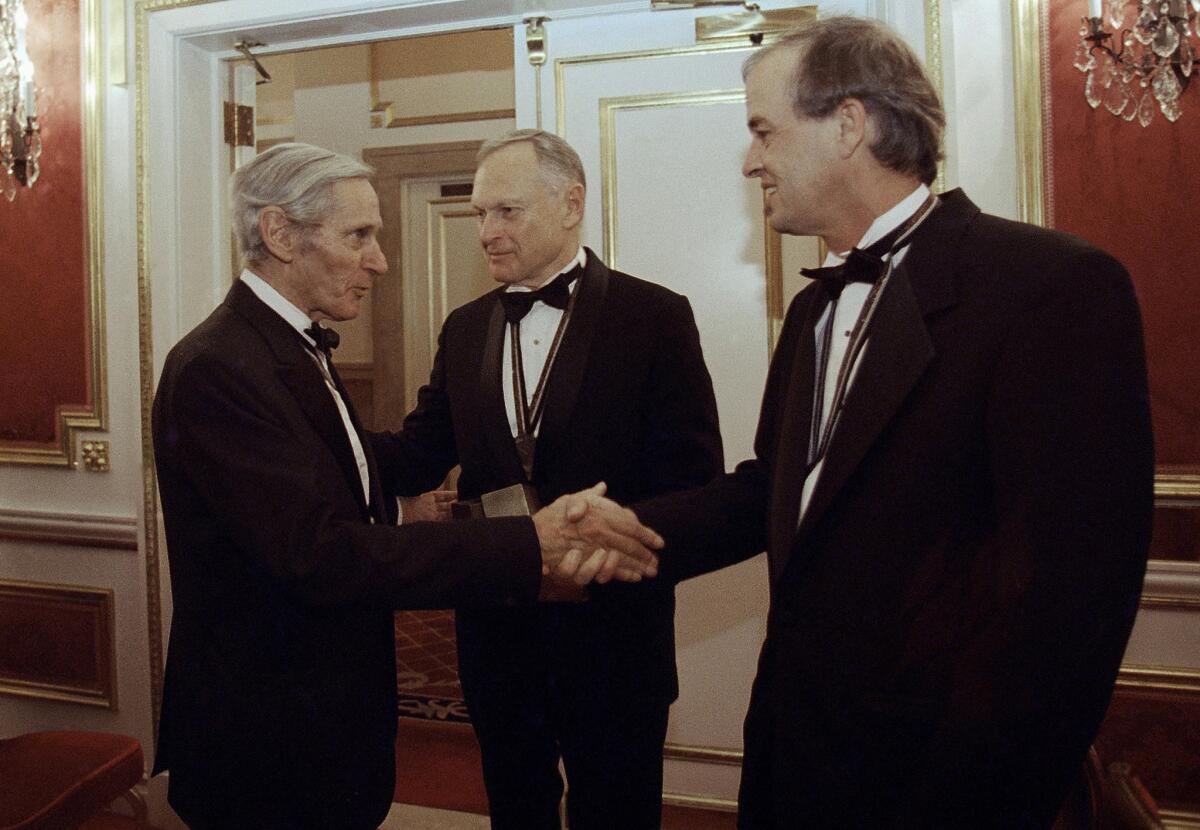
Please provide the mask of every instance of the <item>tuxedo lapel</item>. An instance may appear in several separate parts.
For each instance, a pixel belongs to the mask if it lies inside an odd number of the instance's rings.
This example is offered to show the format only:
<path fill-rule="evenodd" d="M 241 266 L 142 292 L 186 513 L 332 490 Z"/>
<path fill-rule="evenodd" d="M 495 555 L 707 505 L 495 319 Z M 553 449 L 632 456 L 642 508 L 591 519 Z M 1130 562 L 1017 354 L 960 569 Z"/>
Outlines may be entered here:
<path fill-rule="evenodd" d="M 826 511 L 918 381 L 936 353 L 926 325 L 926 318 L 958 301 L 954 280 L 959 236 L 979 210 L 958 190 L 942 196 L 942 202 L 913 235 L 911 246 L 885 286 L 868 329 L 868 339 L 825 458 L 819 479 L 795 539 L 799 542 Z"/>
<path fill-rule="evenodd" d="M 609 269 L 588 249 L 586 267 L 576 291 L 575 302 L 545 389 L 546 401 L 543 418 L 539 431 L 535 456 L 535 475 L 540 466 L 538 458 L 555 457 L 557 445 L 566 437 L 569 419 L 578 398 L 591 352 L 596 328 L 601 316 L 608 289 Z"/>
<path fill-rule="evenodd" d="M 250 322 L 269 344 L 277 360 L 277 373 L 322 440 L 332 452 L 349 486 L 365 515 L 369 513 L 356 460 L 341 416 L 319 369 L 305 348 L 301 335 L 258 298 L 245 284 L 237 280 L 226 297 L 226 304 Z M 346 404 L 355 427 L 359 429 L 352 405 Z"/>
<path fill-rule="evenodd" d="M 862 354 L 853 384 L 846 397 L 841 417 L 831 441 L 816 486 L 797 535 L 801 538 L 826 509 L 925 370 L 934 353 L 922 316 L 902 265 L 892 275 L 882 293 L 869 328 L 869 340 Z"/>
<path fill-rule="evenodd" d="M 486 443 L 497 468 L 496 475 L 503 480 L 513 482 L 525 481 L 525 476 L 510 428 L 508 415 L 504 400 L 502 383 L 511 383 L 511 378 L 502 378 L 503 350 L 507 326 L 503 308 L 497 298 L 502 288 L 492 294 L 496 297 L 489 321 L 481 362 L 479 399 L 482 403 L 480 416 Z"/>
<path fill-rule="evenodd" d="M 781 416 L 778 443 L 773 470 L 768 538 L 770 577 L 773 584 L 789 558 L 795 534 L 801 497 L 807 466 L 815 376 L 815 325 L 828 300 L 828 294 L 822 285 L 817 284 L 796 300 L 788 315 L 795 315 L 799 334 Z"/>

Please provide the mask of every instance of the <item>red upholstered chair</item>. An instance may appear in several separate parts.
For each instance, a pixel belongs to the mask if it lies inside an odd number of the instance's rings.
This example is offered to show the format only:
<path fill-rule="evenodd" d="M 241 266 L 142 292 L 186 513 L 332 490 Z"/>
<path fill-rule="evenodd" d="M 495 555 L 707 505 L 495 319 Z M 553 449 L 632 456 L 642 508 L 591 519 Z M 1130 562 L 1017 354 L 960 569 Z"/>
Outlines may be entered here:
<path fill-rule="evenodd" d="M 80 827 L 117 799 L 125 797 L 134 811 L 133 819 L 125 817 L 123 823 L 129 827 L 146 828 L 146 811 L 141 795 L 131 790 L 143 779 L 143 756 L 139 743 L 131 737 L 105 733 L 65 731 L 31 733 L 0 741 L 0 830 L 69 830 Z M 121 819 L 106 813 L 103 821 Z"/>

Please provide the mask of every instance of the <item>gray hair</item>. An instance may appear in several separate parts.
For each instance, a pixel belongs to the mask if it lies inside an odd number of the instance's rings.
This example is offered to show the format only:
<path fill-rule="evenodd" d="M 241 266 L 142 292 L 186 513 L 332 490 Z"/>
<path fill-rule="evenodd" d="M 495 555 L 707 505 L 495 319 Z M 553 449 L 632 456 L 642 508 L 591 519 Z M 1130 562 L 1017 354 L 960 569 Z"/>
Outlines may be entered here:
<path fill-rule="evenodd" d="M 259 228 L 259 215 L 263 207 L 274 205 L 281 208 L 290 221 L 307 229 L 317 226 L 332 209 L 331 188 L 337 181 L 370 177 L 374 172 L 372 168 L 354 158 L 315 146 L 301 143 L 284 143 L 272 147 L 234 172 L 231 185 L 232 223 L 235 237 L 244 262 L 260 263 L 269 255 Z"/>
<path fill-rule="evenodd" d="M 476 165 L 481 164 L 486 158 L 504 147 L 523 142 L 529 142 L 533 148 L 546 184 L 554 190 L 577 183 L 586 189 L 586 183 L 584 169 L 578 153 L 563 139 L 555 134 L 540 129 L 520 129 L 509 132 L 498 138 L 487 141 L 480 147 L 476 157 Z"/>
<path fill-rule="evenodd" d="M 850 97 L 860 100 L 878 127 L 878 137 L 868 149 L 882 165 L 901 173 L 913 175 L 928 185 L 936 178 L 937 162 L 942 158 L 941 141 L 946 120 L 940 97 L 916 55 L 892 29 L 877 21 L 843 15 L 823 19 L 791 32 L 749 57 L 743 65 L 744 80 L 767 53 L 786 48 L 798 51 L 792 82 L 793 110 L 798 118 L 821 119 L 831 116 L 839 104 Z"/>

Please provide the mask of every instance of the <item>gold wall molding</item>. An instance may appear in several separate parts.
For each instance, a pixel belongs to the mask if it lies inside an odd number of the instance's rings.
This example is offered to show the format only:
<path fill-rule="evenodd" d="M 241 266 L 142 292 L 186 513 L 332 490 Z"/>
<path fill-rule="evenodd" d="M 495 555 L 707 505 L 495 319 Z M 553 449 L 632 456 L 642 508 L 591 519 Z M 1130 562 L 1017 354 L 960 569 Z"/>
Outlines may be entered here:
<path fill-rule="evenodd" d="M 1165 506 L 1200 507 L 1200 474 L 1159 472 L 1155 478 L 1155 496 L 1159 503 Z"/>
<path fill-rule="evenodd" d="M 1013 61 L 1016 125 L 1016 146 L 1018 219 L 1037 225 L 1046 225 L 1044 194 L 1045 181 L 1043 152 L 1044 128 L 1042 112 L 1043 98 L 1041 0 L 1013 0 L 1011 7 L 1013 38 Z"/>
<path fill-rule="evenodd" d="M 926 68 L 942 100 L 943 112 L 945 108 L 943 57 L 942 22 L 941 0 L 925 0 L 924 6 L 925 28 L 925 60 Z M 935 179 L 932 185 L 934 192 L 944 192 L 947 188 L 946 182 L 945 157 L 938 161 Z"/>
<path fill-rule="evenodd" d="M 149 272 L 149 191 L 148 158 L 150 153 L 148 121 L 149 71 L 149 22 L 151 13 L 207 4 L 217 0 L 136 0 L 134 15 L 135 39 L 135 208 L 138 302 L 139 384 L 141 425 L 142 465 L 143 542 L 145 554 L 148 653 L 151 694 L 153 738 L 157 741 L 159 715 L 161 710 L 163 675 L 163 639 L 157 486 L 151 430 L 151 411 L 153 399 L 153 332 L 151 318 L 151 276 Z"/>
<path fill-rule="evenodd" d="M 74 703 L 117 710 L 114 597 L 113 591 L 82 586 L 0 580 L 0 622 L 27 632 L 27 636 L 0 643 L 0 695 Z M 56 643 L 55 636 L 66 633 Z"/>
<path fill-rule="evenodd" d="M 1165 560 L 1151 560 L 1147 570 L 1140 605 L 1144 608 L 1162 609 L 1184 611 L 1200 611 L 1200 563 Z"/>
<path fill-rule="evenodd" d="M 744 102 L 744 89 L 657 93 L 599 99 L 600 134 L 601 190 L 604 260 L 612 268 L 617 269 L 618 224 L 616 198 L 617 186 L 616 137 L 616 116 L 619 112 L 663 108 L 702 106 Z"/>
<path fill-rule="evenodd" d="M 586 55 L 566 56 L 555 59 L 556 133 L 566 139 L 565 129 L 566 109 L 566 71 L 570 68 L 584 65 L 623 61 L 648 60 L 685 56 L 693 56 L 735 51 L 749 51 L 759 48 L 748 43 L 734 42 L 720 42 L 693 46 L 678 47 Z"/>
<path fill-rule="evenodd" d="M 91 406 L 82 408 L 61 407 L 56 413 L 58 446 L 33 448 L 0 446 L 0 463 L 70 467 L 74 465 L 77 432 L 85 430 L 105 432 L 109 429 L 108 416 L 107 361 L 103 268 L 104 261 L 103 202 L 102 186 L 104 178 L 103 131 L 106 56 L 101 41 L 104 30 L 100 0 L 80 0 L 81 31 L 79 45 L 83 77 L 81 81 L 83 176 L 86 211 L 85 246 L 86 290 L 88 298 L 87 326 L 90 344 L 87 371 L 92 397 Z"/>
<path fill-rule="evenodd" d="M 1200 699 L 1200 668 L 1188 668 L 1136 665 L 1123 665 L 1120 669 L 1117 681 L 1117 688 L 1128 690 L 1170 692 Z"/>
<path fill-rule="evenodd" d="M 664 792 L 662 798 L 664 805 L 694 809 L 698 809 L 722 812 L 737 813 L 737 800 L 708 796 Z"/>
<path fill-rule="evenodd" d="M 667 743 L 664 747 L 663 754 L 665 760 L 735 766 L 741 766 L 744 756 L 743 750 L 694 745 Z"/>
<path fill-rule="evenodd" d="M 1167 830 L 1200 830 L 1200 812 L 1165 808 L 1160 808 L 1159 816 Z"/>
<path fill-rule="evenodd" d="M 67 514 L 41 511 L 27 511 L 0 509 L 0 539 L 79 547 L 136 551 L 138 547 L 138 530 L 136 518 L 95 515 Z"/>

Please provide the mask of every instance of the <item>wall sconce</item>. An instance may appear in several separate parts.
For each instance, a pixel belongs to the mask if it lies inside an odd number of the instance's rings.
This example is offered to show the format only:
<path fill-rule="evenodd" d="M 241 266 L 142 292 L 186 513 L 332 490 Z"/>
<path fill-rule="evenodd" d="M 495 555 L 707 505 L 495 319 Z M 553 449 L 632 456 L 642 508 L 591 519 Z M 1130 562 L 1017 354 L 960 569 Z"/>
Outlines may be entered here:
<path fill-rule="evenodd" d="M 1094 110 L 1102 104 L 1115 116 L 1147 126 L 1154 119 L 1155 103 L 1170 123 L 1176 121 L 1181 115 L 1180 96 L 1190 81 L 1197 55 L 1197 46 L 1191 41 L 1195 37 L 1200 0 L 1089 0 L 1089 17 L 1083 18 L 1074 66 L 1087 75 L 1083 92 L 1088 103 Z M 1124 27 L 1128 9 L 1132 6 L 1137 14 L 1132 26 L 1124 28 L 1117 43 L 1116 32 Z M 1104 30 L 1105 17 L 1112 30 Z"/>
<path fill-rule="evenodd" d="M 26 49 L 26 35 L 28 19 L 21 0 L 0 0 L 0 189 L 9 201 L 14 200 L 18 185 L 31 188 L 40 174 L 41 142 L 37 116 L 34 82 L 34 67 Z"/>

